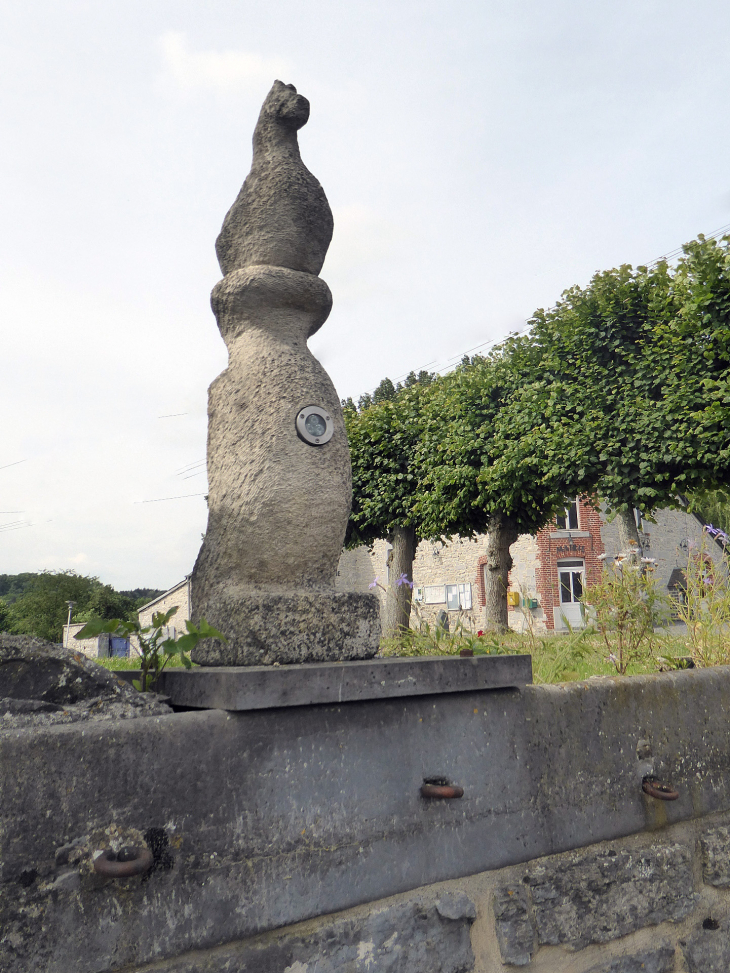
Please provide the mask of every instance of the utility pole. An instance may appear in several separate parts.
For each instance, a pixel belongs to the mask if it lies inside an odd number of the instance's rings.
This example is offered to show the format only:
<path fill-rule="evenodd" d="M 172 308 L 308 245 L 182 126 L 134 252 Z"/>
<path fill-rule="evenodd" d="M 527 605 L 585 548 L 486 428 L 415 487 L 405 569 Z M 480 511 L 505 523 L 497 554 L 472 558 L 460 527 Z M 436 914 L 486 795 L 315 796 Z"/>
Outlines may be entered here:
<path fill-rule="evenodd" d="M 70 635 L 70 627 L 72 615 L 72 611 L 76 604 L 76 602 L 72 601 L 67 601 L 66 603 L 68 606 L 68 614 L 66 630 L 66 636 L 64 642 L 64 647 L 68 648 L 68 643 Z"/>

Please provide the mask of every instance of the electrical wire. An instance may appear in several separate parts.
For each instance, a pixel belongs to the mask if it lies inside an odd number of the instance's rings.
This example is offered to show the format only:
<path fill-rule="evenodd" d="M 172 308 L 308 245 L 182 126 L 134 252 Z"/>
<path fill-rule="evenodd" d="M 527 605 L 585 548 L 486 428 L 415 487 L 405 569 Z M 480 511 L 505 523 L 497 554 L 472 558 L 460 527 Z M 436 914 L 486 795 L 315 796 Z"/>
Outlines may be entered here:
<path fill-rule="evenodd" d="M 510 332 L 505 336 L 494 339 L 490 339 L 448 359 L 445 365 L 435 370 L 439 374 L 443 374 L 457 366 L 451 362 L 460 362 L 465 356 L 477 351 L 500 344 L 510 337 L 517 336 L 529 330 L 530 325 L 526 322 L 523 327 L 515 331 Z M 683 253 L 684 244 L 645 264 L 640 264 L 636 266 L 653 267 L 663 261 L 669 262 Z M 710 235 L 704 235 L 705 240 L 714 240 L 723 235 L 730 232 L 730 223 L 715 230 Z M 434 360 L 416 371 L 424 370 L 431 365 L 436 364 L 438 360 Z M 364 395 L 372 394 L 380 386 L 377 386 L 367 391 Z M 407 372 L 394 381 L 397 382 L 411 372 Z M 547 310 L 554 310 L 555 305 Z"/>

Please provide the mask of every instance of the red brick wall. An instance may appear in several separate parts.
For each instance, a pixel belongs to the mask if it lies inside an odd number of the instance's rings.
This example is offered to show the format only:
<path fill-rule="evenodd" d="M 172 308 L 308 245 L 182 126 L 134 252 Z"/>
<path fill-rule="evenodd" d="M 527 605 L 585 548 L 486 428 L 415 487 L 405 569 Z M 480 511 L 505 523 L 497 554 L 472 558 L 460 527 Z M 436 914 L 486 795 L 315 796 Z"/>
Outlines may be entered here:
<path fill-rule="evenodd" d="M 477 603 L 482 609 L 486 604 L 486 594 L 485 590 L 483 566 L 488 560 L 487 555 L 478 557 L 477 568 L 477 575 L 475 580 L 475 584 L 477 593 Z"/>
<path fill-rule="evenodd" d="M 590 537 L 551 537 L 558 529 L 555 524 L 547 526 L 537 533 L 539 559 L 536 574 L 536 582 L 539 600 L 544 613 L 547 629 L 554 629 L 553 606 L 559 603 L 559 584 L 557 566 L 557 560 L 567 558 L 581 558 L 585 561 L 586 579 L 586 587 L 600 580 L 602 569 L 602 562 L 597 559 L 605 551 L 601 535 L 601 522 L 599 512 L 589 505 L 585 498 L 579 498 L 578 503 L 578 531 L 590 531 Z"/>

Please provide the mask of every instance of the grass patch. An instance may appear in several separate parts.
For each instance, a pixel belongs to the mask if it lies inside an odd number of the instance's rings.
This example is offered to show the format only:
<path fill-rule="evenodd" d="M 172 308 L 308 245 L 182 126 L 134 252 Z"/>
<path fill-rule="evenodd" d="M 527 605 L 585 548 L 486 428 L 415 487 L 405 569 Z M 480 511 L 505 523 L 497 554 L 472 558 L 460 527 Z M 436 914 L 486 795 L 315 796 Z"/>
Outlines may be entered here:
<path fill-rule="evenodd" d="M 141 666 L 140 657 L 124 657 L 96 658 L 92 660 L 109 670 L 140 670 Z M 179 655 L 171 656 L 166 663 L 165 668 L 170 668 L 183 667 L 183 663 Z M 197 665 L 193 662 L 193 666 Z"/>
<path fill-rule="evenodd" d="M 592 676 L 617 676 L 616 669 L 608 657 L 610 651 L 602 635 L 591 627 L 566 634 L 540 636 L 511 632 L 502 634 L 490 633 L 479 637 L 463 630 L 450 634 L 437 629 L 420 632 L 411 630 L 398 638 L 382 639 L 379 655 L 388 657 L 401 656 L 458 655 L 462 648 L 472 648 L 476 655 L 532 654 L 533 679 L 536 684 L 545 684 L 584 680 Z M 676 668 L 670 660 L 690 656 L 690 646 L 687 637 L 655 633 L 656 649 L 628 666 L 627 675 L 652 674 L 667 668 Z"/>
<path fill-rule="evenodd" d="M 382 639 L 379 656 L 387 657 L 457 656 L 462 648 L 470 648 L 478 655 L 530 654 L 532 658 L 534 684 L 545 684 L 584 680 L 592 676 L 617 676 L 614 666 L 608 659 L 609 651 L 602 635 L 590 627 L 562 635 L 533 636 L 512 632 L 499 635 L 490 633 L 479 637 L 467 631 L 460 631 L 450 634 L 436 628 L 421 633 L 411 629 L 398 639 Z M 647 654 L 642 660 L 629 665 L 627 675 L 658 673 L 662 668 L 672 668 L 660 660 L 690 656 L 690 643 L 686 637 L 667 635 L 656 633 L 657 647 L 653 654 Z M 140 670 L 139 658 L 104 658 L 92 660 L 110 670 Z M 166 667 L 183 667 L 179 655 L 171 658 Z"/>

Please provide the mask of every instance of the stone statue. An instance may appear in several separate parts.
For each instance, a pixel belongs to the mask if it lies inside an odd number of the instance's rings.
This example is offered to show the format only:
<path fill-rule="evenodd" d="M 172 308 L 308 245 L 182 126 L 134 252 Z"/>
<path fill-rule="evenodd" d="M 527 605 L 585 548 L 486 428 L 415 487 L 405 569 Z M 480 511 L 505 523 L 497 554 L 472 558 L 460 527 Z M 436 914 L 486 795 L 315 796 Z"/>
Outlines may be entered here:
<path fill-rule="evenodd" d="M 334 592 L 334 582 L 351 504 L 351 467 L 338 392 L 305 343 L 325 322 L 333 305 L 330 289 L 319 277 L 333 230 L 332 214 L 322 187 L 301 161 L 296 132 L 309 118 L 309 102 L 292 86 L 276 81 L 264 102 L 254 134 L 253 167 L 226 218 L 215 246 L 224 278 L 213 289 L 210 301 L 229 354 L 229 366 L 210 386 L 208 439 L 209 513 L 207 530 L 192 576 L 192 617 L 203 617 L 228 637 L 228 643 L 210 640 L 194 649 L 193 660 L 205 665 L 244 665 L 368 658 L 377 652 L 380 628 L 377 598 L 372 595 Z"/>
<path fill-rule="evenodd" d="M 296 132 L 307 123 L 310 103 L 291 86 L 276 81 L 264 103 L 254 132 L 252 168 L 236 200 L 226 216 L 216 244 L 216 251 L 223 274 L 251 265 L 265 265 L 283 267 L 316 275 L 321 271 L 333 232 L 332 214 L 322 187 L 301 161 Z"/>

